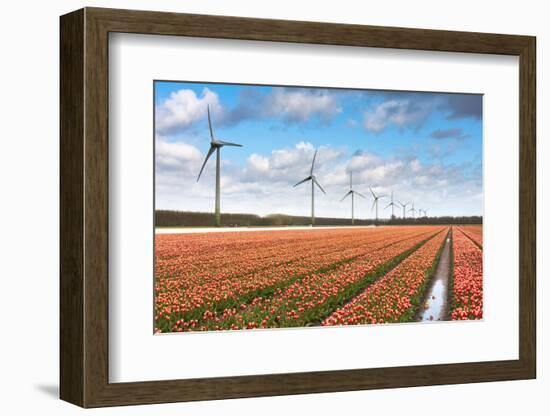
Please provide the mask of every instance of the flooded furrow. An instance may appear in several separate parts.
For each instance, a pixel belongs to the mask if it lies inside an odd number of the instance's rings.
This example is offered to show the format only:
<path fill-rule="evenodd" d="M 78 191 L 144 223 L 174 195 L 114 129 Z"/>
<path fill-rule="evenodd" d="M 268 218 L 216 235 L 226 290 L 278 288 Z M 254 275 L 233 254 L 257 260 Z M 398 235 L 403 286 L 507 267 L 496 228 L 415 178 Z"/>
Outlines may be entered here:
<path fill-rule="evenodd" d="M 445 245 L 442 251 L 436 271 L 428 289 L 422 308 L 417 317 L 417 321 L 444 321 L 449 319 L 449 313 L 448 296 L 450 280 L 450 276 L 451 246 L 450 237 L 448 236 L 445 241 Z"/>

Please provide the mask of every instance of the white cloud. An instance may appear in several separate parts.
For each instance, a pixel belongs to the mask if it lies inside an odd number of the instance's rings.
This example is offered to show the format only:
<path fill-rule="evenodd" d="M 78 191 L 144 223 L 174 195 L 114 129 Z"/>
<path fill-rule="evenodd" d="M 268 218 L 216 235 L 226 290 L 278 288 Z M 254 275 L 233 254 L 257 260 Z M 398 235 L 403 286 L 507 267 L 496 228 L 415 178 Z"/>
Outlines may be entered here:
<path fill-rule="evenodd" d="M 303 122 L 309 120 L 313 115 L 317 114 L 321 119 L 326 120 L 342 111 L 335 95 L 327 91 L 317 90 L 290 90 L 279 88 L 273 90 L 267 97 L 264 104 L 264 111 L 267 116 L 278 116 L 287 121 L 294 122 Z"/>
<path fill-rule="evenodd" d="M 267 157 L 259 155 L 254 153 L 249 156 L 247 160 L 247 164 L 252 172 L 258 172 L 263 174 L 268 172 L 270 167 L 269 159 Z"/>
<path fill-rule="evenodd" d="M 217 94 L 206 87 L 199 96 L 192 89 L 181 89 L 171 93 L 169 97 L 156 107 L 156 131 L 161 134 L 172 134 L 183 131 L 198 121 L 206 118 L 207 105 L 210 105 L 210 110 L 215 119 L 215 125 L 220 126 L 234 125 L 243 121 L 256 119 L 275 118 L 287 123 L 306 122 L 318 115 L 320 122 L 326 122 L 343 110 L 339 105 L 337 94 L 327 90 L 289 89 L 280 87 L 272 89 L 267 95 L 252 94 L 248 91 L 240 95 L 240 101 L 232 108 L 223 108 Z"/>
<path fill-rule="evenodd" d="M 431 182 L 430 178 L 426 175 L 419 175 L 414 177 L 414 183 L 417 185 L 425 185 Z"/>
<path fill-rule="evenodd" d="M 300 141 L 293 147 L 278 149 L 273 150 L 270 155 L 266 156 L 256 154 L 252 154 L 247 160 L 246 166 L 243 170 L 243 175 L 242 179 L 249 182 L 267 182 L 271 183 L 276 182 L 284 183 L 285 186 L 294 184 L 305 177 L 309 175 L 311 165 L 315 151 L 313 144 L 307 141 Z M 318 176 L 320 181 L 325 180 L 325 176 L 331 174 L 335 164 L 342 155 L 342 151 L 328 146 L 320 146 L 317 154 L 314 173 Z"/>
<path fill-rule="evenodd" d="M 206 87 L 198 97 L 193 90 L 187 89 L 181 89 L 171 93 L 169 97 L 161 104 L 156 108 L 156 130 L 160 133 L 169 133 L 185 129 L 195 122 L 206 117 L 207 111 L 207 105 L 210 105 L 210 111 L 213 113 L 221 113 L 221 104 L 220 106 L 218 95 L 207 88 Z"/>
<path fill-rule="evenodd" d="M 347 168 L 348 172 L 353 172 L 357 182 L 367 183 L 372 186 L 376 186 L 383 181 L 393 180 L 398 174 L 404 170 L 405 164 L 402 160 L 394 159 L 384 160 L 377 155 L 369 152 L 361 152 L 354 155 L 349 162 Z"/>
<path fill-rule="evenodd" d="M 473 215 L 481 213 L 481 178 L 472 173 L 472 166 L 468 166 L 421 162 L 413 157 L 398 157 L 384 158 L 374 153 L 358 152 L 348 159 L 343 150 L 329 146 L 320 146 L 315 166 L 315 174 L 327 193 L 316 192 L 316 211 L 319 216 L 349 217 L 349 203 L 339 201 L 349 187 L 349 171 L 353 172 L 353 185 L 356 190 L 366 195 L 367 199 L 356 199 L 356 212 L 359 218 L 372 217 L 372 200 L 368 189 L 371 185 L 375 192 L 388 195 L 394 190 L 396 201 L 409 202 L 414 200 L 416 208 L 429 208 L 432 215 Z M 264 215 L 272 213 L 286 213 L 292 215 L 308 215 L 310 207 L 310 187 L 302 185 L 294 189 L 293 185 L 308 175 L 315 148 L 311 142 L 304 140 L 291 147 L 276 149 L 267 154 L 252 153 L 241 166 L 230 159 L 224 160 L 222 166 L 222 212 L 246 212 Z M 200 181 L 196 183 L 196 176 L 205 155 L 193 146 L 181 143 L 170 143 L 160 136 L 157 140 L 157 208 L 202 211 L 212 211 L 214 202 L 215 177 L 212 160 L 206 168 Z M 388 217 L 391 211 L 380 208 L 380 217 Z M 387 206 L 387 196 L 380 207 Z"/>
<path fill-rule="evenodd" d="M 409 166 L 412 172 L 418 172 L 420 171 L 422 166 L 420 161 L 418 159 L 414 159 L 409 162 Z"/>
<path fill-rule="evenodd" d="M 380 132 L 392 125 L 402 128 L 409 126 L 417 126 L 428 117 L 431 111 L 431 105 L 416 103 L 409 100 L 389 100 L 377 105 L 365 112 L 364 127 L 369 131 L 376 133 Z"/>
<path fill-rule="evenodd" d="M 373 153 L 365 152 L 361 152 L 354 155 L 351 159 L 348 165 L 348 169 L 350 172 L 362 170 L 374 166 L 378 165 L 381 161 L 379 157 Z"/>
<path fill-rule="evenodd" d="M 203 157 L 201 152 L 194 146 L 181 142 L 169 142 L 162 136 L 157 135 L 155 145 L 155 154 L 156 168 L 160 171 L 172 170 L 190 172 L 199 167 Z"/>

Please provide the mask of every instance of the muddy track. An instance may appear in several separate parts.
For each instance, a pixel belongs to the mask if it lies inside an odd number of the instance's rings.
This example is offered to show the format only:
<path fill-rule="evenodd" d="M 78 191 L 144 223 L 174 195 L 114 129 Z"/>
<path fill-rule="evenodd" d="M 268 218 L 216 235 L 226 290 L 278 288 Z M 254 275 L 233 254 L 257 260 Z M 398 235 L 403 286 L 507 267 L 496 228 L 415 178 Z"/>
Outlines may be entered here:
<path fill-rule="evenodd" d="M 415 321 L 419 322 L 432 321 L 444 321 L 449 320 L 450 310 L 449 298 L 451 279 L 451 253 L 452 247 L 450 232 L 445 241 L 436 270 L 425 293 L 424 299 L 418 312 Z"/>

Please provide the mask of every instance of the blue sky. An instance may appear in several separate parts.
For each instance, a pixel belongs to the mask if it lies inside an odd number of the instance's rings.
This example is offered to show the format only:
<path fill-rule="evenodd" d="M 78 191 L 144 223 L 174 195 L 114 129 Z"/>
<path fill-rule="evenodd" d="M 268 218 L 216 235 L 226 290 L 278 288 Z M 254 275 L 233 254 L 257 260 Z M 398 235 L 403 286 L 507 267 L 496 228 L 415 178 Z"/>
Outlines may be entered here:
<path fill-rule="evenodd" d="M 210 158 L 199 183 L 196 178 L 209 147 L 209 137 L 206 106 L 210 106 L 214 133 L 217 138 L 242 144 L 242 148 L 226 147 L 222 149 L 222 212 L 278 213 L 309 215 L 310 187 L 291 187 L 307 175 L 315 149 L 318 149 L 317 178 L 328 194 L 316 193 L 316 212 L 318 216 L 350 217 L 349 203 L 339 201 L 349 188 L 349 173 L 353 172 L 355 189 L 367 195 L 369 186 L 381 193 L 394 193 L 396 201 L 408 202 L 414 200 L 417 207 L 430 209 L 430 215 L 482 215 L 482 96 L 478 95 L 262 86 L 156 81 L 155 85 L 156 195 L 156 208 L 212 212 L 214 200 L 215 157 Z M 373 217 L 371 198 L 357 201 L 356 211 L 359 218 Z M 380 217 L 388 217 L 392 212 L 380 209 Z M 381 204 L 381 208 L 390 201 L 387 197 Z"/>

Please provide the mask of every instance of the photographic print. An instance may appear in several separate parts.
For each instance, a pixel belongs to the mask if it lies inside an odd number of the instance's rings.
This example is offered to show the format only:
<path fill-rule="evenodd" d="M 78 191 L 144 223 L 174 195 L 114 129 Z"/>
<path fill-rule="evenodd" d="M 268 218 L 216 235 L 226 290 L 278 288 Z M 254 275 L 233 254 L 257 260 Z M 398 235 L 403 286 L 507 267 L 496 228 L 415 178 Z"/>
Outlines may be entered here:
<path fill-rule="evenodd" d="M 482 160 L 483 134 L 482 95 L 474 94 L 211 83 L 207 82 L 154 81 L 155 210 L 154 333 L 408 323 L 483 319 L 483 171 Z"/>

